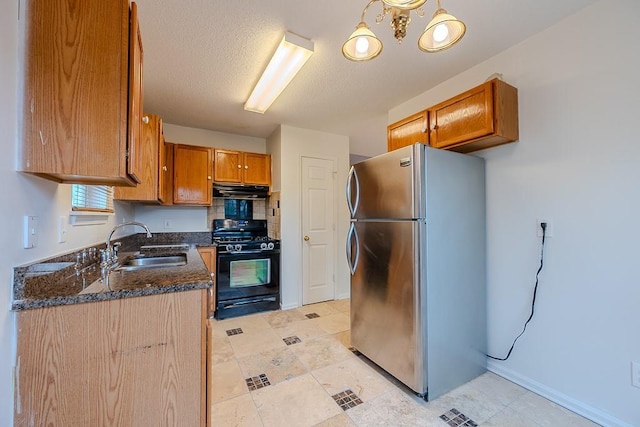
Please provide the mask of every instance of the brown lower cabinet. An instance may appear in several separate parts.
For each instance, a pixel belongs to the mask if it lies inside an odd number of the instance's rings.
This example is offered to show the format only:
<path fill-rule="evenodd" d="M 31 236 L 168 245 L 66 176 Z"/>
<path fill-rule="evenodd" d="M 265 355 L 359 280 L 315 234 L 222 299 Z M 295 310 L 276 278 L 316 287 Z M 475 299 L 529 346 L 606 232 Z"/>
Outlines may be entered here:
<path fill-rule="evenodd" d="M 207 340 L 205 319 L 207 290 L 190 291 L 28 310 L 17 312 L 18 337 L 15 382 L 15 425 L 95 426 L 204 426 L 206 422 L 206 362 Z"/>
<path fill-rule="evenodd" d="M 202 258 L 204 263 L 208 270 L 211 275 L 213 282 L 213 286 L 209 290 L 209 296 L 208 305 L 209 317 L 211 317 L 215 311 L 216 303 L 215 297 L 216 293 L 216 280 L 215 276 L 216 268 L 216 247 L 200 247 L 197 249 L 199 253 Z"/>

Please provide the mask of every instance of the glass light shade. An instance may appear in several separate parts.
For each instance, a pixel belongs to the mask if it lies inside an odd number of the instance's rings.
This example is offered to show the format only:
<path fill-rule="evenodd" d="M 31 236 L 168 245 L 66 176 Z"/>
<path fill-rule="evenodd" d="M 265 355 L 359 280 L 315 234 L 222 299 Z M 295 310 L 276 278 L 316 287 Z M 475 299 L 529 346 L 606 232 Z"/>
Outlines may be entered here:
<path fill-rule="evenodd" d="M 456 44 L 464 35 L 466 31 L 466 27 L 464 23 L 448 13 L 443 9 L 438 9 L 422 34 L 418 41 L 418 47 L 422 50 L 428 52 L 436 52 L 444 50 Z"/>
<path fill-rule="evenodd" d="M 280 43 L 277 49 L 248 99 L 244 105 L 244 110 L 260 113 L 264 113 L 282 92 L 313 53 L 314 49 L 313 42 L 292 33 L 287 32 Z"/>
<path fill-rule="evenodd" d="M 382 0 L 383 3 L 390 7 L 393 7 L 401 9 L 408 9 L 410 10 L 415 9 L 423 5 L 427 0 Z"/>
<path fill-rule="evenodd" d="M 382 50 L 383 44 L 368 27 L 364 21 L 361 21 L 356 28 L 356 29 L 342 46 L 342 52 L 345 57 L 346 58 L 353 61 L 365 61 L 370 60 L 378 56 Z"/>

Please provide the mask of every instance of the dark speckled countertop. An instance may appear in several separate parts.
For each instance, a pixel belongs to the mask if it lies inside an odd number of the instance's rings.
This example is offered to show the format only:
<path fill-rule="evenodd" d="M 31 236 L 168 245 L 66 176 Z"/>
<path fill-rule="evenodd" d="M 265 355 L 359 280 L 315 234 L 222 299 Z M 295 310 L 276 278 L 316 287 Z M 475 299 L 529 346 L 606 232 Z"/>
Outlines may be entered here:
<path fill-rule="evenodd" d="M 139 253 L 161 254 L 166 253 L 186 253 L 187 264 L 183 266 L 150 268 L 133 271 L 111 271 L 109 278 L 109 290 L 105 289 L 104 283 L 100 282 L 100 270 L 98 261 L 88 256 L 83 263 L 76 263 L 76 256 L 79 251 L 14 268 L 14 300 L 11 309 L 17 311 L 38 308 L 158 294 L 210 288 L 212 284 L 211 277 L 198 252 L 197 246 L 211 246 L 210 233 L 157 233 L 150 240 L 141 235 L 135 235 L 113 240 L 122 242 L 121 250 L 118 256 L 119 261 L 123 262 Z M 103 244 L 94 246 L 98 250 L 106 246 Z M 144 246 L 158 246 L 162 247 L 148 248 Z"/>

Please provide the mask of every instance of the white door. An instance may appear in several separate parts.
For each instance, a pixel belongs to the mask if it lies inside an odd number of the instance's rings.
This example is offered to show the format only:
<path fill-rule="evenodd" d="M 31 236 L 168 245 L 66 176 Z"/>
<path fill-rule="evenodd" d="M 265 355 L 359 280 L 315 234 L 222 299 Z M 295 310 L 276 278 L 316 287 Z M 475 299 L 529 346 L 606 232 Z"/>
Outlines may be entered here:
<path fill-rule="evenodd" d="M 309 304 L 334 299 L 335 291 L 334 275 L 335 277 L 335 200 L 333 165 L 333 161 L 326 159 L 306 157 L 302 157 L 302 212 L 303 282 L 302 296 L 303 304 Z"/>

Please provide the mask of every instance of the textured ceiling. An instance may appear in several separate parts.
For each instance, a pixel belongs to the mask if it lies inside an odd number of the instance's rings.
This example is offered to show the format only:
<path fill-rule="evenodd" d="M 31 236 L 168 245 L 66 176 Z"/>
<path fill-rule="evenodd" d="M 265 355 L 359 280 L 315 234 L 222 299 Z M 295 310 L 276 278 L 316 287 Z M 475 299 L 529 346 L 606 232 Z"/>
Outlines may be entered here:
<path fill-rule="evenodd" d="M 417 40 L 435 9 L 435 0 L 428 0 L 424 7 L 425 15 L 422 19 L 413 13 L 405 41 L 400 45 L 393 39 L 388 17 L 379 25 L 374 21 L 381 8 L 377 3 L 371 6 L 364 20 L 385 45 L 381 55 L 371 62 L 354 63 L 343 58 L 340 47 L 358 22 L 367 0 L 226 0 L 193 0 L 181 2 L 173 0 L 137 0 L 144 47 L 144 107 L 146 112 L 158 114 L 168 123 L 228 133 L 267 138 L 279 123 L 349 136 L 352 154 L 375 155 L 379 148 L 372 148 L 369 141 L 378 141 L 377 147 L 384 146 L 388 110 L 542 30 L 595 1 L 591 0 L 442 0 L 442 6 L 467 24 L 467 33 L 461 42 L 450 50 L 435 54 L 425 54 L 417 49 Z M 243 105 L 286 30 L 314 41 L 315 53 L 282 94 L 264 115 L 243 111 Z"/>

